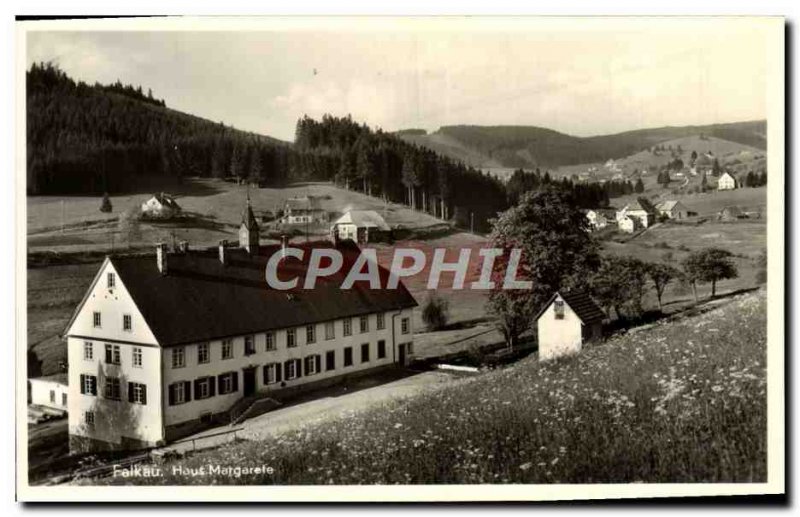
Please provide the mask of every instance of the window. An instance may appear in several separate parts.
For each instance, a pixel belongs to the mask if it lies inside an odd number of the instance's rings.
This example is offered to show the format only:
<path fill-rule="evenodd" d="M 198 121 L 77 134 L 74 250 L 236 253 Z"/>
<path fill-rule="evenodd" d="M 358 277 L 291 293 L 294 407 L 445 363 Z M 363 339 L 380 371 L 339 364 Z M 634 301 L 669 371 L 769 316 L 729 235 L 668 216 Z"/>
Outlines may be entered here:
<path fill-rule="evenodd" d="M 285 332 L 287 332 L 287 347 L 296 347 L 296 330 L 294 329 L 289 329 Z"/>
<path fill-rule="evenodd" d="M 115 275 L 113 272 L 109 272 L 108 274 L 107 272 L 107 288 L 112 290 L 115 286 Z"/>
<path fill-rule="evenodd" d="M 127 314 L 123 314 L 123 330 L 126 331 L 131 331 L 132 329 L 132 322 L 131 315 Z"/>
<path fill-rule="evenodd" d="M 146 405 L 147 401 L 146 389 L 146 385 L 139 383 L 128 382 L 128 401 L 131 403 Z"/>
<path fill-rule="evenodd" d="M 269 332 L 267 333 L 266 334 L 266 350 L 268 351 L 272 351 L 276 350 L 276 346 L 274 333 L 273 332 Z"/>
<path fill-rule="evenodd" d="M 209 343 L 203 343 L 198 345 L 198 364 L 204 364 L 210 362 L 210 347 Z"/>
<path fill-rule="evenodd" d="M 169 405 L 175 405 L 182 404 L 191 401 L 190 383 L 187 381 L 175 382 L 169 386 Z"/>
<path fill-rule="evenodd" d="M 249 336 L 245 336 L 244 341 L 244 352 L 245 356 L 254 355 L 256 352 L 254 336 L 250 335 Z"/>
<path fill-rule="evenodd" d="M 87 360 L 93 360 L 93 344 L 94 343 L 86 341 L 88 342 L 84 342 L 84 359 Z"/>
<path fill-rule="evenodd" d="M 66 393 L 62 393 L 62 406 L 67 406 L 67 395 Z"/>
<path fill-rule="evenodd" d="M 264 366 L 263 383 L 266 385 L 275 383 L 279 381 L 278 374 L 280 372 L 280 368 L 278 363 L 270 363 Z"/>
<path fill-rule="evenodd" d="M 51 403 L 55 403 L 55 390 L 50 390 L 49 394 Z"/>
<path fill-rule="evenodd" d="M 120 400 L 121 398 L 120 379 L 113 377 L 106 377 L 105 381 L 104 390 L 104 397 L 107 399 L 116 400 Z"/>
<path fill-rule="evenodd" d="M 410 331 L 410 323 L 409 318 L 402 318 L 401 321 L 401 333 L 404 334 L 408 334 Z"/>
<path fill-rule="evenodd" d="M 93 428 L 95 424 L 95 415 L 93 411 L 88 411 L 84 412 L 84 422 L 87 427 Z"/>
<path fill-rule="evenodd" d="M 344 365 L 345 367 L 352 366 L 353 364 L 353 358 L 352 347 L 346 347 L 344 350 Z"/>
<path fill-rule="evenodd" d="M 369 331 L 369 324 L 368 316 L 361 316 L 359 322 L 360 329 L 360 333 L 365 333 Z"/>
<path fill-rule="evenodd" d="M 300 359 L 290 359 L 284 363 L 285 373 L 285 380 L 291 380 L 300 377 L 303 373 L 300 371 L 301 363 Z"/>
<path fill-rule="evenodd" d="M 91 375 L 81 374 L 80 377 L 80 382 L 81 394 L 92 395 L 97 396 L 97 381 L 96 376 Z"/>
<path fill-rule="evenodd" d="M 134 367 L 142 368 L 142 359 L 143 355 L 142 353 L 142 349 L 138 347 L 134 347 L 132 350 L 132 363 Z"/>
<path fill-rule="evenodd" d="M 185 365 L 185 349 L 182 347 L 177 347 L 172 349 L 172 368 L 183 368 Z"/>
<path fill-rule="evenodd" d="M 560 320 L 564 319 L 564 302 L 561 300 L 556 300 L 554 303 L 554 311 L 555 319 Z"/>
<path fill-rule="evenodd" d="M 203 377 L 195 380 L 194 394 L 196 400 L 209 398 L 215 395 L 215 377 Z"/>
<path fill-rule="evenodd" d="M 321 362 L 321 355 L 312 355 L 304 358 L 305 366 L 305 375 L 314 375 L 320 372 Z"/>
<path fill-rule="evenodd" d="M 352 320 L 349 318 L 343 320 L 343 334 L 344 336 L 348 336 L 352 335 Z"/>
<path fill-rule="evenodd" d="M 327 340 L 331 340 L 335 338 L 335 327 L 334 322 L 329 322 L 325 323 L 325 339 Z"/>
<path fill-rule="evenodd" d="M 218 376 L 219 392 L 220 395 L 226 394 L 233 393 L 238 391 L 238 372 L 227 372 L 229 373 L 222 374 Z"/>
<path fill-rule="evenodd" d="M 407 355 L 413 355 L 413 344 L 412 342 L 408 342 L 406 346 Z"/>
<path fill-rule="evenodd" d="M 382 359 L 386 357 L 386 344 L 385 340 L 379 340 L 378 343 L 378 359 Z"/>
<path fill-rule="evenodd" d="M 105 360 L 106 364 L 110 364 L 119 365 L 121 361 L 120 358 L 120 349 L 119 345 L 105 344 Z"/>
<path fill-rule="evenodd" d="M 101 328 L 101 313 L 96 311 L 94 312 L 93 313 L 93 326 L 96 328 Z"/>
<path fill-rule="evenodd" d="M 330 351 L 326 352 L 326 371 L 330 371 L 335 369 L 335 351 Z"/>
<path fill-rule="evenodd" d="M 378 330 L 382 330 L 385 329 L 385 314 L 383 313 L 378 313 L 376 316 L 376 326 Z"/>
<path fill-rule="evenodd" d="M 316 341 L 315 325 L 310 325 L 306 326 L 306 340 L 307 344 L 312 344 L 316 342 Z"/>
<path fill-rule="evenodd" d="M 370 358 L 370 352 L 369 345 L 370 344 L 366 343 L 361 345 L 361 361 L 362 363 L 369 362 Z"/>
<path fill-rule="evenodd" d="M 226 340 L 222 340 L 222 358 L 223 360 L 227 359 L 231 359 L 233 356 L 233 347 L 232 340 L 228 339 L 224 339 Z"/>

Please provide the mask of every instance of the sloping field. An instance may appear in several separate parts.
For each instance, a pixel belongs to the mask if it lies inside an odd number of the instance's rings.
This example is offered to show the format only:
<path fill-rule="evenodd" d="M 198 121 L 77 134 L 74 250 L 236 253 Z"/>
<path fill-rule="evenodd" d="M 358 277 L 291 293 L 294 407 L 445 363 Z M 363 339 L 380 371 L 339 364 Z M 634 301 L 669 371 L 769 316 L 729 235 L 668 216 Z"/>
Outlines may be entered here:
<path fill-rule="evenodd" d="M 455 382 L 450 386 L 350 416 L 316 424 L 275 438 L 243 443 L 177 460 L 164 466 L 162 478 L 138 478 L 135 483 L 180 484 L 240 483 L 245 484 L 583 483 L 674 482 L 762 482 L 766 480 L 766 293 L 762 291 L 739 297 L 704 314 L 633 332 L 587 349 L 579 355 L 549 363 L 528 359 L 507 368 Z M 221 475 L 187 476 L 173 473 L 173 467 L 193 469 L 209 465 L 240 466 L 270 465 L 276 474 L 235 477 Z M 105 479 L 100 483 L 122 484 L 131 482 L 121 477 Z"/>

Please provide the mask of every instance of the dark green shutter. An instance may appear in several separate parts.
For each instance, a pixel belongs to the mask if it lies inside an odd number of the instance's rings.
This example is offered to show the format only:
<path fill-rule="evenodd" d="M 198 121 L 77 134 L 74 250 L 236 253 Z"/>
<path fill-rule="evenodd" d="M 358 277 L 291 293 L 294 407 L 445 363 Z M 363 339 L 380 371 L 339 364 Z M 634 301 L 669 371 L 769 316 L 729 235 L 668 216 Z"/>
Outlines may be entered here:
<path fill-rule="evenodd" d="M 194 381 L 194 387 L 195 397 L 199 399 L 200 393 L 201 395 L 200 384 L 203 378 L 199 378 Z"/>
<path fill-rule="evenodd" d="M 81 394 L 85 394 L 85 380 L 86 376 L 84 374 L 80 374 L 80 392 Z"/>
<path fill-rule="evenodd" d="M 223 394 L 223 379 L 225 374 L 221 374 L 217 376 L 218 389 L 218 393 Z"/>
<path fill-rule="evenodd" d="M 175 386 L 176 385 L 172 384 L 168 386 L 168 401 L 169 405 L 175 405 L 175 395 L 174 390 Z"/>
<path fill-rule="evenodd" d="M 316 372 L 319 373 L 321 372 L 321 355 L 315 355 L 314 358 L 316 365 Z"/>
<path fill-rule="evenodd" d="M 284 362 L 284 378 L 289 379 L 289 366 L 292 360 L 291 359 Z"/>
<path fill-rule="evenodd" d="M 296 358 L 295 363 L 295 369 L 297 373 L 297 377 L 299 378 L 303 376 L 301 360 Z"/>
<path fill-rule="evenodd" d="M 189 381 L 185 381 L 184 384 L 184 388 L 185 402 L 188 402 L 192 400 L 192 383 Z"/>
<path fill-rule="evenodd" d="M 275 373 L 276 377 L 275 378 L 276 382 L 282 382 L 282 368 L 280 363 L 275 363 Z"/>
<path fill-rule="evenodd" d="M 209 386 L 209 397 L 211 397 L 215 396 L 215 378 L 213 377 L 207 377 L 207 379 Z"/>
<path fill-rule="evenodd" d="M 233 392 L 238 392 L 238 372 L 233 372 L 231 373 L 232 377 L 232 380 Z"/>
<path fill-rule="evenodd" d="M 128 382 L 127 382 L 128 394 L 128 402 L 130 403 L 134 402 L 134 392 L 133 387 L 134 389 L 134 383 Z"/>
<path fill-rule="evenodd" d="M 146 385 L 142 384 L 141 387 L 141 404 L 146 406 L 147 402 L 147 392 Z"/>

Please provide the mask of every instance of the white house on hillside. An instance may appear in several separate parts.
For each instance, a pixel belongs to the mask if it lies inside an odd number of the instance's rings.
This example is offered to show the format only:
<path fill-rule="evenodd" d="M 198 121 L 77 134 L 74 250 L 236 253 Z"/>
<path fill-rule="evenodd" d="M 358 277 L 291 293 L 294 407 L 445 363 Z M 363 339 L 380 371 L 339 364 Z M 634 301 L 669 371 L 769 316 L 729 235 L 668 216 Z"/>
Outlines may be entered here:
<path fill-rule="evenodd" d="M 593 230 L 598 230 L 604 228 L 609 224 L 615 222 L 615 214 L 613 210 L 605 209 L 590 209 L 586 211 L 586 216 L 589 222 L 590 228 Z"/>
<path fill-rule="evenodd" d="M 688 217 L 689 211 L 680 201 L 674 200 L 668 200 L 660 203 L 656 205 L 656 209 L 660 215 L 666 216 L 670 219 L 682 220 Z"/>
<path fill-rule="evenodd" d="M 259 246 L 251 250 L 221 246 L 216 249 L 168 253 L 165 245 L 158 245 L 155 256 L 108 256 L 66 327 L 69 371 L 69 423 L 70 445 L 72 450 L 127 449 L 157 446 L 216 423 L 228 423 L 234 410 L 243 410 L 258 398 L 326 385 L 345 376 L 359 375 L 406 362 L 414 355 L 412 317 L 415 300 L 402 284 L 396 289 L 371 289 L 367 282 L 358 282 L 348 290 L 340 289 L 346 273 L 332 274 L 313 289 L 288 292 L 269 288 L 263 278 L 267 260 L 282 246 Z M 328 241 L 297 244 L 306 251 L 303 262 L 292 257 L 281 260 L 278 275 L 298 276 L 301 287 L 312 248 L 336 246 Z M 361 250 L 352 242 L 338 244 L 346 262 L 353 262 Z"/>
<path fill-rule="evenodd" d="M 737 188 L 737 184 L 736 180 L 732 175 L 725 171 L 720 177 L 718 181 L 718 187 L 717 185 L 718 190 L 732 190 Z"/>
<path fill-rule="evenodd" d="M 280 222 L 286 224 L 329 223 L 328 215 L 321 205 L 321 201 L 318 197 L 310 196 L 291 198 L 286 201 L 284 207 L 284 212 Z"/>
<path fill-rule="evenodd" d="M 172 196 L 171 196 L 162 192 L 152 196 L 146 201 L 141 204 L 142 215 L 159 218 L 168 218 L 178 214 L 181 212 L 181 208 Z"/>
<path fill-rule="evenodd" d="M 390 232 L 390 228 L 381 215 L 374 211 L 370 210 L 350 210 L 334 222 L 331 228 L 331 233 L 341 239 L 350 239 L 358 243 L 366 243 Z"/>
<path fill-rule="evenodd" d="M 634 228 L 647 228 L 655 222 L 655 213 L 652 208 L 643 206 L 638 200 L 624 207 L 616 213 L 616 218 L 618 223 L 623 231 L 628 231 L 624 229 L 632 225 L 624 221 L 627 217 L 633 220 L 632 224 Z"/>
<path fill-rule="evenodd" d="M 577 291 L 573 292 L 556 292 L 535 317 L 537 327 L 539 359 L 546 360 L 579 352 L 585 343 L 598 339 L 602 336 L 602 323 L 605 315 L 587 293 Z"/>

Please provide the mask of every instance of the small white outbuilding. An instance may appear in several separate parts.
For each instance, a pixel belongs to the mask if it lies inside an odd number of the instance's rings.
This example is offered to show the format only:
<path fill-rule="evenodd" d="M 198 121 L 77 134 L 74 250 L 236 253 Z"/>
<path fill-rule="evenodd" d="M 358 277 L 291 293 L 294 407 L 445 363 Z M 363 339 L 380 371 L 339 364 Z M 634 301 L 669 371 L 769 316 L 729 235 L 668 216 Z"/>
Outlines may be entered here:
<path fill-rule="evenodd" d="M 48 376 L 29 379 L 31 392 L 31 404 L 48 407 L 60 410 L 66 411 L 68 407 L 68 384 L 66 372 Z"/>
<path fill-rule="evenodd" d="M 588 294 L 582 291 L 556 292 L 540 311 L 536 317 L 538 341 L 538 355 L 540 360 L 547 360 L 580 352 L 584 343 L 599 339 L 602 335 L 602 323 L 605 317 L 604 313 Z"/>

